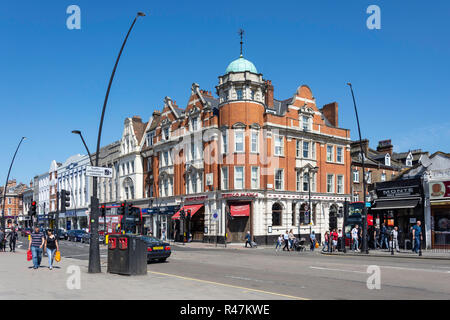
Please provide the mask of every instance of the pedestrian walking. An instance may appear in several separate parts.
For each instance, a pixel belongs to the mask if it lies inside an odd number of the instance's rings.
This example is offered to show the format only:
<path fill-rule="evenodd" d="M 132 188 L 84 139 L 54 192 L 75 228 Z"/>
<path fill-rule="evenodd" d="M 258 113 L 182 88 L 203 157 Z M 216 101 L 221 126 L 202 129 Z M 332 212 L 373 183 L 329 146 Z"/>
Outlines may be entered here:
<path fill-rule="evenodd" d="M 400 252 L 398 244 L 398 228 L 396 225 L 393 230 L 392 229 L 391 234 L 391 251 L 394 247 L 397 252 Z"/>
<path fill-rule="evenodd" d="M 56 251 L 59 251 L 59 246 L 58 241 L 54 234 L 53 235 L 53 231 L 49 229 L 48 231 L 47 229 L 47 236 L 45 240 L 44 249 L 47 253 L 48 258 L 49 262 L 49 269 L 52 270 L 53 268 L 53 261 Z"/>
<path fill-rule="evenodd" d="M 326 231 L 325 235 L 324 236 L 324 245 L 322 249 L 323 252 L 325 252 L 329 250 L 329 244 L 330 240 L 329 231 Z"/>
<path fill-rule="evenodd" d="M 352 242 L 352 250 L 357 252 L 361 251 L 359 249 L 359 239 L 358 241 L 359 233 L 359 227 L 358 225 L 354 225 L 356 226 L 351 230 Z"/>
<path fill-rule="evenodd" d="M 379 243 L 380 235 L 380 229 L 377 224 L 376 228 L 375 226 L 374 235 L 374 248 L 376 249 L 381 248 L 380 241 Z"/>
<path fill-rule="evenodd" d="M 389 248 L 388 242 L 389 232 L 385 224 L 386 223 L 382 223 L 382 226 L 380 231 L 381 233 L 381 243 L 380 248 L 383 249 L 383 245 L 385 245 L 386 249 L 390 249 Z"/>
<path fill-rule="evenodd" d="M 316 238 L 315 233 L 313 230 L 310 235 L 310 251 L 314 251 L 316 242 Z"/>
<path fill-rule="evenodd" d="M 32 254 L 33 265 L 33 269 L 37 269 L 40 267 L 42 256 L 42 249 L 44 245 L 45 241 L 45 237 L 38 226 L 35 226 L 34 232 L 32 233 L 29 241 L 28 250 L 31 250 Z"/>
<path fill-rule="evenodd" d="M 418 254 L 421 248 L 421 242 L 423 239 L 422 234 L 421 221 L 417 221 L 416 225 L 413 226 L 412 230 L 414 245 L 414 252 Z"/>
<path fill-rule="evenodd" d="M 5 247 L 6 249 L 6 239 L 5 234 L 1 229 L 0 232 L 0 252 L 4 252 L 6 251 Z"/>
<path fill-rule="evenodd" d="M 247 233 L 245 237 L 246 241 L 245 243 L 245 247 L 247 248 L 247 244 L 251 245 L 249 246 L 252 247 L 251 238 L 251 236 L 250 231 L 247 231 Z"/>
<path fill-rule="evenodd" d="M 277 237 L 276 248 L 275 248 L 277 252 L 280 248 L 281 250 L 283 239 L 283 235 L 280 234 L 278 238 Z"/>
<path fill-rule="evenodd" d="M 15 252 L 15 248 L 17 239 L 18 238 L 18 234 L 14 227 L 13 227 L 7 237 L 9 238 L 9 242 L 10 252 Z"/>
<path fill-rule="evenodd" d="M 295 238 L 292 228 L 289 232 L 289 246 L 292 251 L 293 249 L 293 247 Z"/>
<path fill-rule="evenodd" d="M 337 229 L 333 229 L 331 234 L 332 246 L 332 252 L 336 251 L 337 249 L 338 238 L 338 234 L 336 230 Z"/>
<path fill-rule="evenodd" d="M 283 237 L 284 238 L 284 242 L 285 244 L 283 248 L 283 250 L 284 252 L 286 248 L 288 252 L 289 250 L 290 252 L 289 245 L 289 234 L 287 229 L 286 232 Z"/>

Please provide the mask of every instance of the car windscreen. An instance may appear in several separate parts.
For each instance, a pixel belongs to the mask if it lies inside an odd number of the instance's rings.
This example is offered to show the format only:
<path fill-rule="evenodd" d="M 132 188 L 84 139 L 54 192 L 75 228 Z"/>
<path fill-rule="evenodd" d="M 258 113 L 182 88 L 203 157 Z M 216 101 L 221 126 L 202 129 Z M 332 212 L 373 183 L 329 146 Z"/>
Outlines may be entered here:
<path fill-rule="evenodd" d="M 149 243 L 158 243 L 161 241 L 158 239 L 153 237 L 145 236 L 140 237 L 146 242 Z"/>

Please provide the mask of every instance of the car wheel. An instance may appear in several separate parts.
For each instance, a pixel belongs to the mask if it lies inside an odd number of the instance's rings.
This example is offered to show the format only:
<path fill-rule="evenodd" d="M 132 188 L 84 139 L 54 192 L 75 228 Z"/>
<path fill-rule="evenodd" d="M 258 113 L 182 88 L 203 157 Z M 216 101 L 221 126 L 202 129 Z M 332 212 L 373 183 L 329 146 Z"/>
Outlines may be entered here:
<path fill-rule="evenodd" d="M 162 258 L 158 260 L 161 262 L 165 262 L 167 258 Z"/>

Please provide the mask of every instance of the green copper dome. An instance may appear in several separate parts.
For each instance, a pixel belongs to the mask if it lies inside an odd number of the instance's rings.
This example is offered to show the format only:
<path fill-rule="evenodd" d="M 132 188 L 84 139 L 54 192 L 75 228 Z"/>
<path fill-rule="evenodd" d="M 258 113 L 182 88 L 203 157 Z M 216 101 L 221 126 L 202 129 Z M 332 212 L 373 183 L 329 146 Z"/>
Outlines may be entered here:
<path fill-rule="evenodd" d="M 226 74 L 230 73 L 231 72 L 242 72 L 249 71 L 253 73 L 258 73 L 256 68 L 253 63 L 243 58 L 242 54 L 239 58 L 231 62 L 228 66 L 226 70 Z"/>

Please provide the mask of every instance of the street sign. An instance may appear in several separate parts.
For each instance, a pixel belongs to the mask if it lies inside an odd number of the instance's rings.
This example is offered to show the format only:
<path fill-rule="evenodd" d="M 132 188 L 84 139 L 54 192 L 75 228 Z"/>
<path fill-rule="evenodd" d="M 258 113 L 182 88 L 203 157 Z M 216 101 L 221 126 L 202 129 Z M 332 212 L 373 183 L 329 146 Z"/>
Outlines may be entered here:
<path fill-rule="evenodd" d="M 111 168 L 97 167 L 90 166 L 86 166 L 86 176 L 97 177 L 108 178 L 112 178 L 112 170 Z"/>
<path fill-rule="evenodd" d="M 369 208 L 371 207 L 371 203 L 370 202 L 366 202 L 366 207 Z"/>
<path fill-rule="evenodd" d="M 219 219 L 219 214 L 217 210 L 214 210 L 212 216 L 212 221 L 218 221 Z"/>

